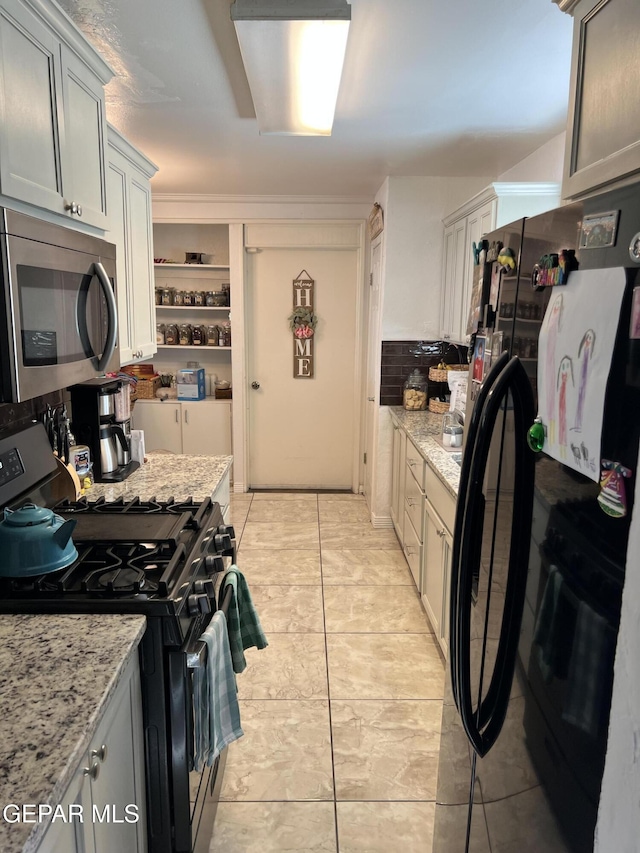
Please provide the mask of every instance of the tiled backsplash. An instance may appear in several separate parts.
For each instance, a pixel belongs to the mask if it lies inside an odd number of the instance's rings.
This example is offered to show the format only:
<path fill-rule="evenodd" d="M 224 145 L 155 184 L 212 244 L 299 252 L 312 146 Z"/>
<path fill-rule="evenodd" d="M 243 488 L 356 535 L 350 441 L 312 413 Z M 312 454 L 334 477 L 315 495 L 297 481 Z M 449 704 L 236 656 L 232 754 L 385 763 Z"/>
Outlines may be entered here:
<path fill-rule="evenodd" d="M 404 383 L 411 372 L 417 368 L 427 376 L 429 367 L 437 365 L 442 359 L 449 363 L 467 362 L 467 347 L 452 345 L 442 341 L 382 341 L 380 405 L 402 405 L 403 400 L 402 393 Z"/>
<path fill-rule="evenodd" d="M 38 397 L 19 403 L 12 403 L 0 404 L 0 437 L 4 437 L 27 426 L 35 419 L 40 419 L 45 410 L 47 405 L 56 406 L 63 402 L 63 391 L 56 391 L 44 396 Z"/>

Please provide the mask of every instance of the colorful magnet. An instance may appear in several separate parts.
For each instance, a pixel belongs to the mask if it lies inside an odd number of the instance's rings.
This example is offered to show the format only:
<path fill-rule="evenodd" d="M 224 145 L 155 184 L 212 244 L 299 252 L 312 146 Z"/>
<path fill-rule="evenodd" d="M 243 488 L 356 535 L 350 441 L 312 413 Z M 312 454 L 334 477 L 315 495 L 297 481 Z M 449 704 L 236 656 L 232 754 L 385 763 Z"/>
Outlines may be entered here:
<path fill-rule="evenodd" d="M 570 272 L 578 269 L 579 264 L 575 256 L 575 250 L 563 249 L 559 254 L 553 253 L 544 255 L 534 267 L 531 282 L 533 290 L 541 290 L 545 287 L 567 284 Z"/>
<path fill-rule="evenodd" d="M 491 263 L 496 261 L 504 244 L 500 241 L 492 241 L 488 246 L 487 252 L 486 261 Z"/>
<path fill-rule="evenodd" d="M 608 460 L 602 459 L 601 466 L 602 466 L 600 483 L 601 491 L 597 499 L 601 509 L 608 515 L 619 519 L 627 515 L 627 505 L 624 478 L 630 478 L 632 471 L 619 463 Z"/>
<path fill-rule="evenodd" d="M 516 266 L 516 258 L 515 253 L 510 247 L 503 247 L 500 251 L 497 257 L 497 261 L 501 266 L 506 273 L 515 272 Z"/>
<path fill-rule="evenodd" d="M 471 247 L 473 247 L 474 265 L 478 266 L 481 261 L 481 255 L 482 251 L 487 251 L 489 247 L 489 243 L 485 240 L 481 240 L 477 245 L 474 241 Z"/>
<path fill-rule="evenodd" d="M 533 424 L 529 429 L 527 435 L 527 442 L 531 450 L 535 452 L 539 452 L 543 449 L 545 440 L 545 429 L 540 418 L 536 417 Z"/>

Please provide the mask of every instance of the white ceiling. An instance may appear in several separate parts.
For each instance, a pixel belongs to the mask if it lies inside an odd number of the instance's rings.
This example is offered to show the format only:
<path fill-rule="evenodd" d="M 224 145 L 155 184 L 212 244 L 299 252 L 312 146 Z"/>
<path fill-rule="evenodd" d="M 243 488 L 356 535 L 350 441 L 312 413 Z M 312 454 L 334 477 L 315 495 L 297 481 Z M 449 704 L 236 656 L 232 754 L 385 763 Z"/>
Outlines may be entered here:
<path fill-rule="evenodd" d="M 230 0 L 58 0 L 112 66 L 118 77 L 107 87 L 107 118 L 161 168 L 152 185 L 154 193 L 195 193 L 237 195 L 321 195 L 371 198 L 387 175 L 498 176 L 564 128 L 567 108 L 572 19 L 546 0 L 351 0 L 352 22 L 332 137 L 260 137 L 233 27 L 229 17 Z"/>

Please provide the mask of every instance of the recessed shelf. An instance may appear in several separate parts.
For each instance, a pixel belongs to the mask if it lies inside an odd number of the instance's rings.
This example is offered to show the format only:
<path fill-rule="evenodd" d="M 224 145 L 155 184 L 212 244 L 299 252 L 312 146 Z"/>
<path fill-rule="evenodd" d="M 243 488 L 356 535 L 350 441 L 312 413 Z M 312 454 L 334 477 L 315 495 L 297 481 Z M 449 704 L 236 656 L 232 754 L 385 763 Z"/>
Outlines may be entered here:
<path fill-rule="evenodd" d="M 211 270 L 230 271 L 230 265 L 206 264 L 189 264 L 167 263 L 154 263 L 154 268 L 157 269 L 199 270 Z"/>
<path fill-rule="evenodd" d="M 231 306 L 195 306 L 191 305 L 187 306 L 163 305 L 156 304 L 156 310 L 159 309 L 170 311 L 180 310 L 197 311 L 225 311 L 229 312 L 231 310 Z"/>
<path fill-rule="evenodd" d="M 211 352 L 222 351 L 231 351 L 232 347 L 226 346 L 196 345 L 174 345 L 158 344 L 158 350 L 170 349 L 173 350 L 186 350 L 190 349 L 194 350 Z"/>

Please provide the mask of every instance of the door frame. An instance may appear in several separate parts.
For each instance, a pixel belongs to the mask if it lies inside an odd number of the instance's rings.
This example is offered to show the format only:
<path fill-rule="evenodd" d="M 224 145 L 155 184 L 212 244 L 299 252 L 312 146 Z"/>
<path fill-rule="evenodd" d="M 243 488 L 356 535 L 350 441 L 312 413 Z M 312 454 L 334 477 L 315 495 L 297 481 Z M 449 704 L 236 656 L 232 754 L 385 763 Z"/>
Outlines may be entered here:
<path fill-rule="evenodd" d="M 242 346 L 238 354 L 241 358 L 241 366 L 235 355 L 237 338 L 233 339 L 232 370 L 234 393 L 234 492 L 246 491 L 251 480 L 249 458 L 249 416 L 248 373 L 250 333 L 247 313 L 244 308 L 249 295 L 248 266 L 245 262 L 245 255 L 258 252 L 264 249 L 331 249 L 356 251 L 356 286 L 354 358 L 354 419 L 352 431 L 353 448 L 352 457 L 352 489 L 356 494 L 362 490 L 362 428 L 363 408 L 362 403 L 363 363 L 362 354 L 364 317 L 363 310 L 365 259 L 365 222 L 361 220 L 257 220 L 244 223 L 241 266 L 242 272 L 242 299 L 234 303 L 233 280 L 231 298 L 233 304 L 241 304 L 243 323 Z M 231 257 L 236 258 L 237 247 L 234 243 Z M 242 447 L 242 460 L 235 449 Z M 241 395 L 236 394 L 241 387 Z"/>

